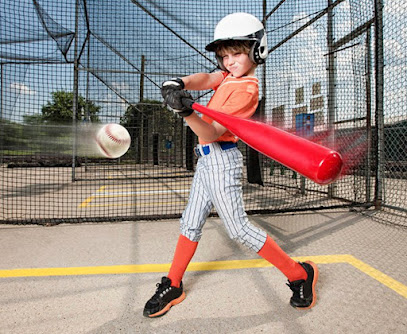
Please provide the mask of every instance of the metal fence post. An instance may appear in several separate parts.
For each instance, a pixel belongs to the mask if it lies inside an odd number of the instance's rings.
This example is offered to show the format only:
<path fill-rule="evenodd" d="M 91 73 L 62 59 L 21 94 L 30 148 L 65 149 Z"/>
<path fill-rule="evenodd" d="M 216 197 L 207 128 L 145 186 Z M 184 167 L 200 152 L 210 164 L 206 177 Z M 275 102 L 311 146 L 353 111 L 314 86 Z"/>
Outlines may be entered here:
<path fill-rule="evenodd" d="M 79 77 L 78 68 L 78 37 L 79 31 L 78 27 L 79 23 L 79 0 L 75 0 L 75 26 L 74 49 L 74 64 L 73 71 L 74 69 L 73 83 L 73 96 L 72 119 L 72 170 L 71 176 L 72 178 L 72 182 L 75 182 L 76 177 L 75 174 L 76 161 L 77 151 L 77 127 L 76 116 L 78 112 L 78 81 Z"/>
<path fill-rule="evenodd" d="M 376 144 L 376 164 L 375 187 L 375 194 L 374 203 L 377 210 L 381 209 L 383 197 L 383 165 L 385 157 L 384 156 L 384 123 L 383 100 L 383 87 L 384 79 L 383 66 L 384 66 L 383 53 L 383 0 L 375 0 L 375 61 L 376 91 L 375 102 Z"/>
<path fill-rule="evenodd" d="M 366 164 L 365 166 L 366 170 L 366 192 L 365 196 L 367 204 L 371 202 L 371 156 L 372 146 L 371 142 L 372 138 L 371 113 L 371 50 L 371 26 L 366 31 L 366 42 L 365 46 L 366 58 L 366 64 L 365 66 L 366 70 L 365 75 L 366 97 L 366 139 L 367 143 Z"/>
<path fill-rule="evenodd" d="M 334 23 L 333 12 L 334 8 L 332 6 L 333 0 L 328 0 L 327 23 L 327 35 L 328 53 L 329 51 L 328 60 L 328 116 L 328 127 L 330 142 L 332 148 L 335 140 L 334 135 L 334 127 L 336 116 L 336 58 L 334 42 Z M 335 194 L 335 184 L 330 184 L 328 187 L 328 197 L 332 198 Z"/>

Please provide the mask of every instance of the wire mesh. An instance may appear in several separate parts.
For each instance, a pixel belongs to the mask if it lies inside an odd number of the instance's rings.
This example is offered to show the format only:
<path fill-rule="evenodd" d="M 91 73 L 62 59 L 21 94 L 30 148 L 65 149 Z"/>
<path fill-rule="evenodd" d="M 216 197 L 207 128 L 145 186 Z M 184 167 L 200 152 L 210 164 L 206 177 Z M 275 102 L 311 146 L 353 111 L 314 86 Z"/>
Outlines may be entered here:
<path fill-rule="evenodd" d="M 375 4 L 374 0 L 264 1 L 131 1 L 119 0 L 19 1 L 3 0 L 0 17 L 1 99 L 0 178 L 0 221 L 16 223 L 46 223 L 167 218 L 180 216 L 187 201 L 196 159 L 192 152 L 197 138 L 183 122 L 161 106 L 160 84 L 168 78 L 216 70 L 216 59 L 203 48 L 211 40 L 216 22 L 231 12 L 244 11 L 264 19 L 270 52 L 266 64 L 258 68 L 262 106 L 256 116 L 263 121 L 339 150 L 346 160 L 346 168 L 338 181 L 328 186 L 320 186 L 266 157 L 259 155 L 240 142 L 239 146 L 245 156 L 243 186 L 247 213 L 292 211 L 349 206 L 371 207 L 375 202 L 375 190 L 379 182 L 384 188 L 381 210 L 376 213 L 376 218 L 403 225 L 406 211 L 406 106 L 406 6 L 395 0 L 388 0 L 383 8 L 385 57 L 384 100 L 384 161 L 378 161 L 376 153 L 375 92 L 378 84 L 375 80 Z M 119 159 L 106 159 L 86 149 L 92 146 L 95 131 L 104 123 L 120 123 L 127 128 L 133 139 L 129 151 Z M 209 102 L 210 90 L 191 93 L 202 104 Z M 377 180 L 377 165 L 384 166 L 384 174 Z"/>

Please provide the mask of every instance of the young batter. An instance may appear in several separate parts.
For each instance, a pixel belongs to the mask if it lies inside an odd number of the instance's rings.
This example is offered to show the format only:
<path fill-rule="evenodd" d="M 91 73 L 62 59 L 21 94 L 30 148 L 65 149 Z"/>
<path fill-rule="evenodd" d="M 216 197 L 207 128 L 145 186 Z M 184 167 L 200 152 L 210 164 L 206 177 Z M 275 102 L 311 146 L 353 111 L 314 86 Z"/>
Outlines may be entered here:
<path fill-rule="evenodd" d="M 199 73 L 180 78 L 172 79 L 163 83 L 162 90 L 164 101 L 170 109 L 181 115 L 199 138 L 199 144 L 195 150 L 199 157 L 191 189 L 188 203 L 180 221 L 181 233 L 179 237 L 171 267 L 167 277 L 163 277 L 157 288 L 156 292 L 146 304 L 143 313 L 145 317 L 157 317 L 165 314 L 173 306 L 185 300 L 182 282 L 183 275 L 194 254 L 202 234 L 202 228 L 213 206 L 222 220 L 230 237 L 240 242 L 253 250 L 280 270 L 288 279 L 288 285 L 294 293 L 289 302 L 293 307 L 305 309 L 313 307 L 316 300 L 315 285 L 318 278 L 318 269 L 313 262 L 298 263 L 291 259 L 263 230 L 251 224 L 244 210 L 241 179 L 243 168 L 243 157 L 236 144 L 238 139 L 224 127 L 205 115 L 201 117 L 191 110 L 183 106 L 181 98 L 192 96 L 184 89 L 195 90 L 215 89 L 215 92 L 208 104 L 209 108 L 242 118 L 250 118 L 254 113 L 258 104 L 258 79 L 254 76 L 257 65 L 263 63 L 267 55 L 267 40 L 262 23 L 252 15 L 244 13 L 233 13 L 220 20 L 215 30 L 214 41 L 206 46 L 206 50 L 215 52 L 218 63 L 221 70 L 213 73 Z"/>

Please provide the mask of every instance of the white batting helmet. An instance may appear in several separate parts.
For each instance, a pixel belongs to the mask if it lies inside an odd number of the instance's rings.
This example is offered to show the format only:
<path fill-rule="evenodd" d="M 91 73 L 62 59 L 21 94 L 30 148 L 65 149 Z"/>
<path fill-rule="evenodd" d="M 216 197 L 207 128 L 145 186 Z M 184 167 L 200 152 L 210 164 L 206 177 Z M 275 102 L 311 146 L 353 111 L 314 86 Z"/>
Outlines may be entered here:
<path fill-rule="evenodd" d="M 254 16 L 247 13 L 239 12 L 237 13 L 229 14 L 219 21 L 215 29 L 213 41 L 204 48 L 208 51 L 215 51 L 217 44 L 223 41 L 233 40 L 237 40 L 246 41 L 244 40 L 254 41 L 254 43 L 249 54 L 250 59 L 257 64 L 263 64 L 268 55 L 267 38 L 263 24 Z M 222 68 L 224 64 L 219 64 Z"/>

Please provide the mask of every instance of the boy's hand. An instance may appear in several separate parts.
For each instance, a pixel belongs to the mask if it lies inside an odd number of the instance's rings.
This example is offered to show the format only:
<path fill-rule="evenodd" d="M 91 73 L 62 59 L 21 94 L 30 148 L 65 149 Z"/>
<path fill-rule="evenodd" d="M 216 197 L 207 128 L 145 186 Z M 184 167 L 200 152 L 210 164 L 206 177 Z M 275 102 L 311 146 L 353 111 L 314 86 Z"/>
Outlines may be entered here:
<path fill-rule="evenodd" d="M 161 92 L 163 98 L 165 99 L 168 93 L 175 90 L 181 90 L 185 88 L 185 86 L 181 78 L 172 78 L 162 83 Z"/>
<path fill-rule="evenodd" d="M 168 109 L 176 113 L 182 117 L 186 117 L 191 115 L 193 112 L 193 110 L 187 107 L 182 103 L 182 99 L 185 98 L 192 99 L 192 97 L 190 93 L 184 90 L 180 89 L 181 90 L 176 90 L 168 91 L 165 97 L 164 98 L 164 105 L 166 105 Z"/>

